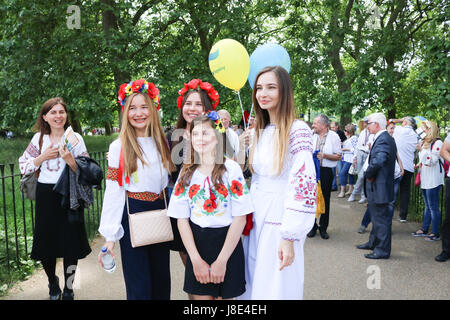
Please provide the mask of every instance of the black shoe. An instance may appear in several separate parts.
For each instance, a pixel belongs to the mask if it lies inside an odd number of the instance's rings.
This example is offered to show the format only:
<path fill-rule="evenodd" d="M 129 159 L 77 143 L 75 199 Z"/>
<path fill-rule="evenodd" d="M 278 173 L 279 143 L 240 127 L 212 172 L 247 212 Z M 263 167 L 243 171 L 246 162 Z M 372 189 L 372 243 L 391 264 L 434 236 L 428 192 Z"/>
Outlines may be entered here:
<path fill-rule="evenodd" d="M 74 294 L 73 290 L 68 290 L 70 289 L 65 288 L 62 296 L 62 300 L 74 300 Z"/>
<path fill-rule="evenodd" d="M 327 232 L 325 231 L 323 231 L 319 229 L 320 235 L 322 239 L 329 239 L 329 236 Z"/>
<path fill-rule="evenodd" d="M 366 257 L 364 258 L 371 259 L 389 259 L 389 256 L 381 256 L 373 252 L 373 253 L 363 255 Z"/>
<path fill-rule="evenodd" d="M 317 228 L 313 228 L 307 235 L 307 237 L 311 238 L 315 236 L 317 231 Z"/>
<path fill-rule="evenodd" d="M 55 277 L 55 281 L 51 283 L 50 282 L 48 286 L 49 288 L 49 292 L 50 300 L 60 300 L 61 296 L 61 290 L 59 286 L 59 279 L 56 275 Z"/>
<path fill-rule="evenodd" d="M 366 250 L 373 250 L 373 248 L 367 243 L 359 245 L 356 246 L 357 249 Z"/>
<path fill-rule="evenodd" d="M 444 250 L 441 254 L 435 257 L 435 260 L 439 262 L 443 262 L 447 261 L 450 257 L 449 254 L 447 254 Z"/>

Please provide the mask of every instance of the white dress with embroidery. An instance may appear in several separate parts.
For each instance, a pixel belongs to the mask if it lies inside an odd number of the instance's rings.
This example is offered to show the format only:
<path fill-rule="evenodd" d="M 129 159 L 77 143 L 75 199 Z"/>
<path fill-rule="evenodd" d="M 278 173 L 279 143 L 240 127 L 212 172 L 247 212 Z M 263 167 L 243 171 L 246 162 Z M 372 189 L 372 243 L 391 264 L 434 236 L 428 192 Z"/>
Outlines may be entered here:
<path fill-rule="evenodd" d="M 36 133 L 23 154 L 19 159 L 19 164 L 20 170 L 23 175 L 37 171 L 39 168 L 34 165 L 34 160 L 47 149 L 53 145 L 48 134 L 44 134 L 41 153 L 39 150 L 39 143 L 40 133 Z M 38 182 L 46 184 L 56 184 L 65 167 L 65 162 L 59 155 L 57 158 L 43 161 L 40 167 L 40 172 Z M 80 156 L 89 156 L 84 142 L 81 136 L 77 133 L 74 133 L 80 142 L 76 145 L 72 151 L 74 158 Z"/>
<path fill-rule="evenodd" d="M 248 236 L 244 237 L 244 249 L 246 260 L 246 292 L 239 299 L 253 300 L 280 299 L 303 299 L 304 267 L 303 247 L 307 234 L 311 229 L 314 223 L 316 210 L 316 181 L 315 168 L 312 156 L 312 131 L 303 121 L 295 120 L 291 127 L 289 141 L 289 148 L 281 174 L 276 177 L 273 162 L 273 147 L 275 128 L 274 124 L 267 126 L 260 137 L 254 153 L 253 163 L 254 173 L 252 179 L 250 194 L 256 211 L 253 216 L 253 228 Z M 281 261 L 278 257 L 278 249 L 282 239 L 291 240 L 294 244 L 295 258 L 293 264 L 279 271 Z"/>
<path fill-rule="evenodd" d="M 171 197 L 168 209 L 168 216 L 175 218 L 189 218 L 194 223 L 203 228 L 216 228 L 225 227 L 231 225 L 233 217 L 246 215 L 253 212 L 254 210 L 250 197 L 248 188 L 244 179 L 240 166 L 234 160 L 226 159 L 225 166 L 227 170 L 222 177 L 222 183 L 215 189 L 210 177 L 203 175 L 198 169 L 193 173 L 189 186 L 184 187 L 177 181 Z"/>

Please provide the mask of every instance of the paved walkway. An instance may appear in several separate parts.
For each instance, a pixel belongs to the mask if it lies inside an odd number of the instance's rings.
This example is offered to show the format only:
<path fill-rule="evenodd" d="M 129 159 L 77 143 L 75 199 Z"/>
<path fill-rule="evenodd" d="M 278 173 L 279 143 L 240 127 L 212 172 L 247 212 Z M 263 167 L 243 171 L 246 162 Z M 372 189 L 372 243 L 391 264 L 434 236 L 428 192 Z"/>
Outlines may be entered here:
<path fill-rule="evenodd" d="M 328 231 L 330 240 L 322 240 L 319 235 L 311 239 L 307 238 L 305 245 L 305 279 L 304 298 L 313 300 L 328 299 L 450 299 L 450 262 L 440 263 L 434 261 L 434 257 L 441 252 L 441 242 L 428 242 L 421 238 L 413 238 L 410 234 L 420 228 L 419 224 L 410 222 L 403 224 L 394 219 L 393 224 L 392 254 L 390 260 L 368 260 L 363 256 L 367 251 L 357 250 L 355 246 L 368 240 L 368 232 L 361 234 L 357 233 L 364 212 L 365 206 L 356 202 L 350 203 L 346 199 L 337 199 L 337 192 L 332 192 L 330 223 Z M 105 273 L 98 264 L 96 257 L 103 243 L 98 237 L 92 244 L 92 252 L 87 258 L 80 261 L 75 282 L 75 299 L 92 300 L 120 300 L 126 298 L 119 254 L 117 268 L 113 274 Z M 38 270 L 31 278 L 13 287 L 3 300 L 48 300 L 47 278 L 43 270 Z M 184 269 L 177 252 L 171 252 L 172 300 L 183 300 L 188 297 L 182 290 L 184 275 Z M 58 261 L 57 272 L 62 285 L 62 261 Z M 115 253 L 119 253 L 118 247 Z"/>

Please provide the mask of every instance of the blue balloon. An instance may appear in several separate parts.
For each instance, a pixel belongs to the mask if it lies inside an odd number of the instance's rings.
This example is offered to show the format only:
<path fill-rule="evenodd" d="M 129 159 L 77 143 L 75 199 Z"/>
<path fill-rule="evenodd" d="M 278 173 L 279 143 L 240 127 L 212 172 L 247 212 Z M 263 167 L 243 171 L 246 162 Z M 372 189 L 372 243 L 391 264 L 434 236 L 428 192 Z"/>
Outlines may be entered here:
<path fill-rule="evenodd" d="M 264 68 L 268 66 L 280 66 L 286 69 L 289 74 L 291 66 L 291 61 L 288 53 L 285 48 L 280 45 L 276 44 L 265 44 L 256 48 L 254 52 L 250 55 L 250 70 L 248 80 L 251 87 L 253 89 L 255 79 L 259 72 Z"/>

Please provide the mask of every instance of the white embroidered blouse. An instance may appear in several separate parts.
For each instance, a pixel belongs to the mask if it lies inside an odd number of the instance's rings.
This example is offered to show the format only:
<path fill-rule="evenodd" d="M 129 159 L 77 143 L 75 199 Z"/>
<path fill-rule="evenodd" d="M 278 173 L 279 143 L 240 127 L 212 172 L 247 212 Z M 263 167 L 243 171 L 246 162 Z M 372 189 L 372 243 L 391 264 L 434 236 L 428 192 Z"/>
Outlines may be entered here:
<path fill-rule="evenodd" d="M 23 175 L 37 171 L 39 167 L 35 166 L 34 160 L 47 149 L 53 145 L 49 136 L 44 134 L 41 153 L 39 150 L 39 143 L 40 133 L 36 133 L 23 154 L 19 159 L 19 164 L 20 170 Z M 40 167 L 40 171 L 38 182 L 48 184 L 55 184 L 58 180 L 65 166 L 65 161 L 60 157 L 57 158 L 43 161 Z M 78 156 L 89 156 L 84 142 L 81 136 L 77 133 L 74 133 L 80 142 L 75 146 L 72 152 L 74 158 Z"/>
<path fill-rule="evenodd" d="M 108 170 L 106 180 L 106 185 L 99 229 L 100 234 L 105 237 L 106 241 L 118 241 L 123 237 L 124 231 L 121 223 L 125 202 L 125 179 L 122 173 L 122 180 L 124 184 L 120 187 L 118 180 L 121 144 L 120 139 L 116 139 L 109 147 L 108 160 Z M 130 192 L 149 192 L 157 194 L 161 193 L 168 183 L 168 173 L 161 162 L 161 158 L 153 139 L 150 137 L 138 137 L 137 139 L 139 144 L 142 149 L 144 159 L 148 165 L 143 165 L 139 159 L 137 160 L 138 169 L 130 178 L 130 183 L 127 189 Z M 161 166 L 161 171 L 158 163 L 159 162 Z"/>
<path fill-rule="evenodd" d="M 203 174 L 198 170 L 193 173 L 189 186 L 183 186 L 177 181 L 169 203 L 168 216 L 176 218 L 190 218 L 191 221 L 203 228 L 214 228 L 225 227 L 231 225 L 233 217 L 246 215 L 254 211 L 248 188 L 239 164 L 232 160 L 228 159 L 224 162 L 227 170 L 222 177 L 223 183 L 216 189 L 213 184 L 210 177 Z"/>

